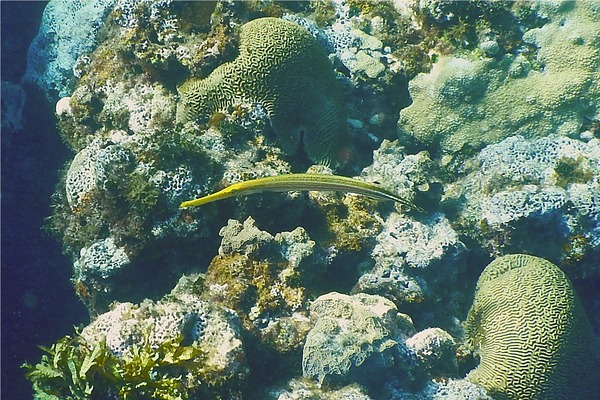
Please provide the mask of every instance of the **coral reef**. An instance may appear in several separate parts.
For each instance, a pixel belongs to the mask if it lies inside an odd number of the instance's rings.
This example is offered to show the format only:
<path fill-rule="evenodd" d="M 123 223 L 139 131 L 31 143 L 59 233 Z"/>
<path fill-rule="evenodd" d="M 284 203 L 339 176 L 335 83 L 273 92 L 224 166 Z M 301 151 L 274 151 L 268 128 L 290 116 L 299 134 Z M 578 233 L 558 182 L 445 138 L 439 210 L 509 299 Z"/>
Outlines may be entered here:
<path fill-rule="evenodd" d="M 130 261 L 128 256 L 122 247 L 117 247 L 113 238 L 110 237 L 99 241 L 88 247 L 81 248 L 80 258 L 74 263 L 75 279 L 80 281 L 90 277 L 96 276 L 100 279 L 105 279 L 124 268 Z"/>
<path fill-rule="evenodd" d="M 441 55 L 429 73 L 419 75 L 408 84 L 413 103 L 401 112 L 398 128 L 399 137 L 404 141 L 414 141 L 439 148 L 442 152 L 454 154 L 466 147 L 479 149 L 488 144 L 496 143 L 510 135 L 518 134 L 528 138 L 539 138 L 555 132 L 564 135 L 577 133 L 587 118 L 598 118 L 596 99 L 600 96 L 599 79 L 600 51 L 597 46 L 600 29 L 597 4 L 591 0 L 577 3 L 563 2 L 553 3 L 539 2 L 538 7 L 548 20 L 542 27 L 530 29 L 523 34 L 523 40 L 537 49 L 532 56 L 507 54 L 500 59 L 470 55 Z"/>
<path fill-rule="evenodd" d="M 473 172 L 447 187 L 443 203 L 449 208 L 460 207 L 458 231 L 476 240 L 492 254 L 497 255 L 519 252 L 532 253 L 569 266 L 575 276 L 592 276 L 598 274 L 597 256 L 599 249 L 600 215 L 600 141 L 593 139 L 588 142 L 550 134 L 547 138 L 527 140 L 520 136 L 510 137 L 497 144 L 486 147 L 478 155 L 472 165 Z"/>
<path fill-rule="evenodd" d="M 570 281 L 558 267 L 541 258 L 519 254 L 513 254 L 496 259 L 485 268 L 478 280 L 474 302 L 466 320 L 467 347 L 471 350 L 477 350 L 480 358 L 480 365 L 468 374 L 466 379 L 484 386 L 492 396 L 509 399 L 532 399 L 536 398 L 559 399 L 572 397 L 579 398 L 592 398 L 591 394 L 597 391 L 597 378 L 600 365 L 599 350 L 588 321 Z"/>
<path fill-rule="evenodd" d="M 416 356 L 417 361 L 422 369 L 430 375 L 434 377 L 449 376 L 453 376 L 457 375 L 456 342 L 450 334 L 439 328 L 429 328 L 415 334 L 406 340 L 406 345 Z"/>
<path fill-rule="evenodd" d="M 250 216 L 243 224 L 236 220 L 229 220 L 228 225 L 221 229 L 222 240 L 218 255 L 213 259 L 208 267 L 204 284 L 207 297 L 236 311 L 240 317 L 246 329 L 254 334 L 269 348 L 281 353 L 297 351 L 301 348 L 310 325 L 304 311 L 307 303 L 306 290 L 302 285 L 314 272 L 310 270 L 315 243 L 308 236 L 304 228 L 297 228 L 290 232 L 281 232 L 274 236 L 257 228 Z"/>
<path fill-rule="evenodd" d="M 313 162 L 336 165 L 342 160 L 339 153 L 348 145 L 347 141 L 344 106 L 341 100 L 341 90 L 328 60 L 322 49 L 309 33 L 295 23 L 275 18 L 261 18 L 244 24 L 240 30 L 239 56 L 233 61 L 219 66 L 206 78 L 189 80 L 179 87 L 180 100 L 178 104 L 177 119 L 181 122 L 201 119 L 208 120 L 215 112 L 223 112 L 239 104 L 259 104 L 265 108 L 272 124 L 280 139 L 280 144 L 288 154 L 295 154 L 300 146 Z"/>
<path fill-rule="evenodd" d="M 27 70 L 25 80 L 36 84 L 45 92 L 48 99 L 53 102 L 62 97 L 70 95 L 74 82 L 73 68 L 79 56 L 91 51 L 98 45 L 97 37 L 103 25 L 103 21 L 114 5 L 117 0 L 101 0 L 92 2 L 64 0 L 54 0 L 45 8 L 40 30 L 29 49 Z"/>
<path fill-rule="evenodd" d="M 36 393 L 41 396 L 58 396 L 62 398 L 99 398 L 118 394 L 119 398 L 150 398 L 165 399 L 188 398 L 195 395 L 208 396 L 227 396 L 235 394 L 235 387 L 242 383 L 248 372 L 244 360 L 245 354 L 241 342 L 239 321 L 234 313 L 229 310 L 201 299 L 191 288 L 197 285 L 198 276 L 182 277 L 179 284 L 168 296 L 157 302 L 147 300 L 138 305 L 127 303 L 115 303 L 110 311 L 101 315 L 81 332 L 75 341 L 67 338 L 46 351 L 53 359 L 45 358 L 36 366 L 26 366 L 30 371 L 30 378 L 37 382 Z"/>
<path fill-rule="evenodd" d="M 121 357 L 130 352 L 134 345 L 142 343 L 146 344 L 151 348 L 158 348 L 161 344 L 181 337 L 184 343 L 188 345 L 195 343 L 204 355 L 202 371 L 197 371 L 198 381 L 208 386 L 223 385 L 227 380 L 243 378 L 245 374 L 244 355 L 240 334 L 240 323 L 236 315 L 229 310 L 201 299 L 200 294 L 189 290 L 182 290 L 176 286 L 170 294 L 158 302 L 145 301 L 138 305 L 127 303 L 115 303 L 109 312 L 103 314 L 82 330 L 81 335 L 88 343 L 104 341 L 108 349 L 114 354 Z M 179 285 L 191 285 L 200 278 L 190 276 L 181 278 Z"/>
<path fill-rule="evenodd" d="M 483 388 L 463 379 L 449 379 L 443 381 L 433 380 L 428 383 L 425 388 L 417 392 L 410 392 L 400 389 L 391 389 L 389 398 L 401 400 L 492 400 L 493 398 L 489 396 Z"/>
<path fill-rule="evenodd" d="M 514 365 L 522 372 L 514 390 L 539 381 L 540 390 L 561 386 L 564 365 L 591 362 L 593 337 L 583 327 L 583 313 L 565 273 L 574 282 L 587 309 L 598 309 L 596 282 L 600 274 L 600 150 L 598 114 L 598 7 L 592 2 L 450 2 L 435 0 L 380 2 L 345 0 L 302 2 L 203 2 L 104 0 L 68 4 L 64 16 L 56 13 L 66 2 L 52 0 L 32 52 L 46 39 L 48 47 L 30 57 L 31 76 L 54 101 L 60 134 L 75 155 L 61 173 L 47 225 L 73 263 L 73 288 L 88 308 L 92 321 L 81 333 L 48 347 L 39 365 L 25 365 L 37 396 L 118 398 L 443 399 L 453 400 L 502 398 L 502 384 L 487 378 L 504 374 L 488 365 Z M 266 193 L 229 199 L 193 209 L 178 209 L 182 201 L 201 197 L 238 182 L 272 175 L 307 172 L 331 173 L 334 167 L 340 174 L 379 184 L 407 201 L 406 206 L 333 191 Z M 565 322 L 539 341 L 557 362 L 522 358 L 516 350 L 496 357 L 485 340 L 541 332 L 562 318 Z M 563 268 L 524 265 L 529 256 L 510 256 L 520 267 L 482 275 L 472 310 L 468 315 L 478 275 L 492 257 L 513 253 L 536 254 Z M 512 326 L 496 321 L 505 309 Z M 511 308 L 500 303 L 523 292 Z M 508 396 L 530 396 L 529 388 Z M 471 355 L 479 346 L 480 366 Z M 514 276 L 532 281 L 523 286 Z M 514 311 L 526 303 L 528 312 Z"/>
<path fill-rule="evenodd" d="M 250 217 L 242 224 L 236 220 L 229 220 L 228 225 L 220 230 L 220 234 L 223 238 L 218 254 L 212 261 L 207 271 L 206 283 L 211 297 L 222 300 L 225 304 L 245 314 L 251 321 L 263 316 L 267 313 L 298 310 L 305 301 L 303 289 L 300 285 L 303 262 L 312 255 L 314 243 L 302 228 L 298 228 L 294 231 L 281 233 L 274 236 L 254 226 L 254 220 Z"/>
<path fill-rule="evenodd" d="M 323 390 L 314 382 L 307 380 L 294 379 L 286 383 L 285 387 L 279 387 L 270 389 L 266 398 L 280 400 L 296 400 L 307 399 L 330 400 L 344 399 L 361 400 L 371 400 L 372 398 L 366 394 L 364 390 L 358 385 L 354 384 L 335 390 Z"/>
<path fill-rule="evenodd" d="M 310 305 L 310 315 L 314 325 L 307 336 L 303 352 L 302 363 L 304 376 L 312 378 L 323 384 L 330 385 L 357 382 L 378 386 L 387 375 L 399 374 L 402 370 L 406 371 L 412 361 L 403 340 L 414 331 L 410 317 L 399 313 L 393 303 L 379 296 L 360 294 L 349 296 L 334 292 L 319 297 Z"/>
<path fill-rule="evenodd" d="M 432 161 L 428 153 L 424 151 L 414 154 L 408 154 L 403 146 L 397 141 L 383 140 L 378 149 L 373 152 L 373 163 L 363 170 L 362 175 L 372 181 L 381 183 L 394 193 L 421 207 L 431 208 L 436 206 L 435 174 Z"/>
<path fill-rule="evenodd" d="M 421 304 L 420 309 L 431 307 L 431 302 L 439 302 L 437 309 L 443 314 L 450 310 L 440 311 L 444 308 L 453 306 L 444 295 L 442 288 L 455 281 L 458 274 L 463 267 L 461 254 L 464 250 L 464 246 L 446 218 L 441 214 L 436 214 L 421 221 L 417 221 L 395 212 L 389 215 L 383 224 L 383 230 L 377 237 L 377 243 L 372 252 L 372 256 L 375 261 L 374 267 L 360 277 L 353 291 L 382 295 L 398 305 L 416 305 Z M 442 314 L 436 317 L 444 319 Z"/>

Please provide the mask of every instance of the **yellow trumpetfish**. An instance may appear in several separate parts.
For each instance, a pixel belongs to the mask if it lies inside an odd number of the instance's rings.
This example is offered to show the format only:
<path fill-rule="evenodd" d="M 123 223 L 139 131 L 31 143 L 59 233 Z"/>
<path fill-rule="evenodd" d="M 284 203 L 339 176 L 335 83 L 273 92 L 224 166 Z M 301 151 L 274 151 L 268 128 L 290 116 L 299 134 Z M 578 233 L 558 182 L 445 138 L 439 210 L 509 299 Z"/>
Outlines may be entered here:
<path fill-rule="evenodd" d="M 236 196 L 245 195 L 266 191 L 273 192 L 304 191 L 337 191 L 353 193 L 384 201 L 394 201 L 411 209 L 423 211 L 406 200 L 383 188 L 378 184 L 370 183 L 347 177 L 335 175 L 303 173 L 265 177 L 233 184 L 215 193 L 197 199 L 181 202 L 180 208 L 193 207 Z"/>

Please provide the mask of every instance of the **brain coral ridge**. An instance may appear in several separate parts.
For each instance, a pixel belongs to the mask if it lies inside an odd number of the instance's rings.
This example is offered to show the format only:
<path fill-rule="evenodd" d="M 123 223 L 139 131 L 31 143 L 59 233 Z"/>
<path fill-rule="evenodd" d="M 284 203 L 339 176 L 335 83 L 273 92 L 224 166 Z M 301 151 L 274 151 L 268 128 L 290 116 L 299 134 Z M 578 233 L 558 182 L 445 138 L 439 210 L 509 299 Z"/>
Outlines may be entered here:
<path fill-rule="evenodd" d="M 330 63 L 323 49 L 307 30 L 292 22 L 276 18 L 260 18 L 241 25 L 239 55 L 235 60 L 221 65 L 204 79 L 192 78 L 182 84 L 179 88 L 180 99 L 177 111 L 177 121 L 182 122 L 210 118 L 213 113 L 226 111 L 235 105 L 247 103 L 260 105 L 265 108 L 284 150 L 291 155 L 302 147 L 311 160 L 318 163 L 333 164 L 339 159 L 338 155 L 347 145 L 347 137 L 345 111 L 340 87 Z"/>
<path fill-rule="evenodd" d="M 487 389 L 497 399 L 593 399 L 597 393 L 600 370 L 597 342 L 577 296 L 568 278 L 557 266 L 544 259 L 524 254 L 513 254 L 496 259 L 486 267 L 478 280 L 474 302 L 468 314 L 466 328 L 468 346 L 479 351 L 480 365 L 467 375 L 466 379 Z"/>

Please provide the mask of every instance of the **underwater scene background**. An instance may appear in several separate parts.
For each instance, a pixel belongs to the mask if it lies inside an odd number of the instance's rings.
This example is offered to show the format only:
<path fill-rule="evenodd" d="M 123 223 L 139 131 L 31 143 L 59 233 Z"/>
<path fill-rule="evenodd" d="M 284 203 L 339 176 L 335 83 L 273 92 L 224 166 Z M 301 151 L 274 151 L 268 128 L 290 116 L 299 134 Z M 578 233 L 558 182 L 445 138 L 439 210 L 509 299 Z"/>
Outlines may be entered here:
<path fill-rule="evenodd" d="M 477 1 L 403 0 L 371 2 L 357 0 L 301 1 L 53 0 L 49 2 L 2 2 L 2 394 L 9 398 L 76 399 L 599 399 L 600 347 L 600 3 L 593 1 Z M 212 194 L 233 184 L 242 189 L 207 205 L 181 208 L 182 202 Z M 328 176 L 306 190 L 305 172 Z M 331 174 L 357 178 L 343 183 Z M 254 179 L 281 175 L 265 184 Z"/>

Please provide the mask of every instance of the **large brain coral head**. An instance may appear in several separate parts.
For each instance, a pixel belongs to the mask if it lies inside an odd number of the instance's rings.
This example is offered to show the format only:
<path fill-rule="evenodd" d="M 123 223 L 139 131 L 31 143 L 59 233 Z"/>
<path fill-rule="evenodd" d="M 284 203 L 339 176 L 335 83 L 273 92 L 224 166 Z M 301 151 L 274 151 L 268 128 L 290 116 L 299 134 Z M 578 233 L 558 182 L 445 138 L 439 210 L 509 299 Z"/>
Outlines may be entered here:
<path fill-rule="evenodd" d="M 340 83 L 324 50 L 315 38 L 305 29 L 293 22 L 271 17 L 255 19 L 243 25 L 240 30 L 239 56 L 231 62 L 220 65 L 205 79 L 192 78 L 179 87 L 180 100 L 178 105 L 177 118 L 179 122 L 202 119 L 207 120 L 214 112 L 227 112 L 228 108 L 244 103 L 259 104 L 266 110 L 284 151 L 289 154 L 294 154 L 301 148 L 313 162 L 334 165 L 343 162 L 349 147 L 345 110 Z"/>
<path fill-rule="evenodd" d="M 600 380 L 600 369 L 597 342 L 577 296 L 568 278 L 558 267 L 546 260 L 528 255 L 516 254 L 498 258 L 487 266 L 478 280 L 474 302 L 468 314 L 466 326 L 467 344 L 473 350 L 478 350 L 481 364 L 467 375 L 466 379 L 482 386 L 495 398 L 515 400 L 538 399 L 598 399 L 598 384 Z"/>

